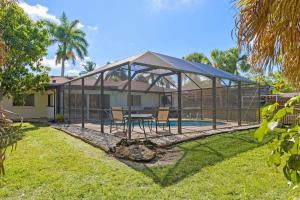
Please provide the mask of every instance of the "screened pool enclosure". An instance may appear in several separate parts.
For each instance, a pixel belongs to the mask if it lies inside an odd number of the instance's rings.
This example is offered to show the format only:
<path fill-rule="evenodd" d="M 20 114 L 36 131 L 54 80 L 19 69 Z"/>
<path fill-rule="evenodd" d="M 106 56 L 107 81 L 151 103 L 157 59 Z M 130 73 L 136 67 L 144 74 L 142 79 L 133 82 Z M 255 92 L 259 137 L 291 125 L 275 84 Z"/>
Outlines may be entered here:
<path fill-rule="evenodd" d="M 63 114 L 65 122 L 86 128 L 99 131 L 99 134 L 106 133 L 128 138 L 154 137 L 169 134 L 191 133 L 199 131 L 255 124 L 259 124 L 260 96 L 260 87 L 247 79 L 221 70 L 208 65 L 188 61 L 153 52 L 147 52 L 108 64 L 84 75 L 64 83 L 58 87 L 58 112 Z M 165 117 L 165 123 L 160 123 L 159 118 Z"/>

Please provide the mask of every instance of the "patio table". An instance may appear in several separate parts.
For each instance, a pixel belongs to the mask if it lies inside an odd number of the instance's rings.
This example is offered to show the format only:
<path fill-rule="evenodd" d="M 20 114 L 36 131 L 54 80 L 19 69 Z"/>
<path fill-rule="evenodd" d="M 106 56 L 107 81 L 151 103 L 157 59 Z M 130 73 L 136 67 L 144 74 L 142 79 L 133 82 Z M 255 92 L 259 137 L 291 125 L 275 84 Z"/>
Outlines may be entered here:
<path fill-rule="evenodd" d="M 151 128 L 149 122 L 149 121 L 153 119 L 153 115 L 151 114 L 131 114 L 131 120 L 132 122 L 137 121 L 139 126 L 143 131 L 145 135 L 146 138 L 146 136 L 144 122 L 147 121 L 148 121 L 148 125 L 151 132 Z M 124 120 L 125 118 L 128 122 L 128 115 L 124 115 Z M 134 127 L 134 123 L 132 127 L 133 129 Z"/>

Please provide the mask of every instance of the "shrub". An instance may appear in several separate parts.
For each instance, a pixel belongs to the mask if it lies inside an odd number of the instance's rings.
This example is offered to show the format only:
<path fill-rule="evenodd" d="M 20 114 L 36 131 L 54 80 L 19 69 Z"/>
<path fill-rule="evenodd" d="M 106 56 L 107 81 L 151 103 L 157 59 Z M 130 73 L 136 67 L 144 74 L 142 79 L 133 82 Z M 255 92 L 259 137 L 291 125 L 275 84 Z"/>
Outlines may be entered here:
<path fill-rule="evenodd" d="M 62 114 L 58 113 L 59 114 L 56 114 L 55 118 L 55 122 L 60 123 L 64 122 L 64 116 Z"/>

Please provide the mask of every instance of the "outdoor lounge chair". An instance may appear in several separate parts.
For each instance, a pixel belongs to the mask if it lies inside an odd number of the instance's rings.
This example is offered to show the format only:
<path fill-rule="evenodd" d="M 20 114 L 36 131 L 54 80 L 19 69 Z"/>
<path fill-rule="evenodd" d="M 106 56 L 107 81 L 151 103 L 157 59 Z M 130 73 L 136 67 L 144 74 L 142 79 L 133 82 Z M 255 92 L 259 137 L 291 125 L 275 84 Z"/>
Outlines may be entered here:
<path fill-rule="evenodd" d="M 115 125 L 116 127 L 116 129 L 118 129 L 118 125 L 124 126 L 123 127 L 123 132 L 125 132 L 125 121 L 123 113 L 123 111 L 122 107 L 112 107 L 111 110 L 111 118 L 110 131 L 111 134 L 112 130 L 112 126 Z"/>
<path fill-rule="evenodd" d="M 157 127 L 161 125 L 162 125 L 164 131 L 165 127 L 165 125 L 169 127 L 169 132 L 171 133 L 169 117 L 169 107 L 159 107 L 158 110 L 156 118 L 154 120 L 156 128 L 156 133 L 158 132 Z"/>

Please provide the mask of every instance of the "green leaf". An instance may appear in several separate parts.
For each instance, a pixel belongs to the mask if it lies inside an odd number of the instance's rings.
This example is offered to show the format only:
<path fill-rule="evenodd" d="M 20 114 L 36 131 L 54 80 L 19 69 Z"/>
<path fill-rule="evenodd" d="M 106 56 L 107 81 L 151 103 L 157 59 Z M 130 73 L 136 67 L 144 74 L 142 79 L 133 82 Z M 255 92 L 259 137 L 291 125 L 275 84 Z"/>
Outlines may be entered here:
<path fill-rule="evenodd" d="M 287 140 L 283 140 L 285 141 L 282 141 L 280 145 L 285 152 L 288 153 L 293 147 L 295 143 L 293 141 Z"/>
<path fill-rule="evenodd" d="M 267 120 L 263 120 L 263 121 L 260 127 L 255 131 L 254 136 L 259 142 L 261 142 L 266 134 L 267 134 L 269 130 L 268 126 L 268 122 Z"/>
<path fill-rule="evenodd" d="M 287 114 L 287 110 L 285 107 L 283 108 L 279 110 L 278 110 L 273 118 L 273 120 L 277 120 L 275 121 L 280 120 Z"/>
<path fill-rule="evenodd" d="M 279 166 L 281 163 L 281 156 L 279 152 L 277 151 L 273 152 L 273 153 L 269 158 L 270 162 L 277 166 Z"/>

